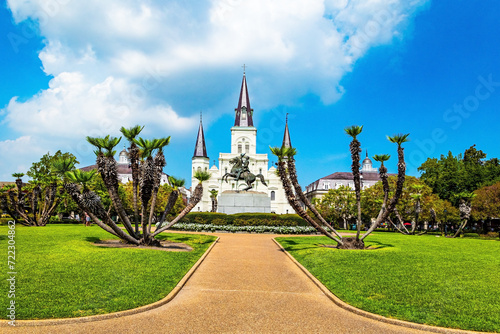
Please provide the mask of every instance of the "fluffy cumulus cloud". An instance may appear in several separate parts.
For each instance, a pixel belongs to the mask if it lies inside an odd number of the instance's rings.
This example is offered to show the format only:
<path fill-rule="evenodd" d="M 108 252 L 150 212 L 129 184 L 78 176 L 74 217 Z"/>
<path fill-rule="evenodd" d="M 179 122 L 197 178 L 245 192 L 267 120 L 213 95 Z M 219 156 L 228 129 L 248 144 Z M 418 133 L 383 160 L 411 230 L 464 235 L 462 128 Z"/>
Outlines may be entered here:
<path fill-rule="evenodd" d="M 170 133 L 185 133 L 196 128 L 196 114 L 200 109 L 214 110 L 234 92 L 234 87 L 219 87 L 244 63 L 250 64 L 249 73 L 260 86 L 252 87 L 253 99 L 258 99 L 263 107 L 268 108 L 295 100 L 308 93 L 316 94 L 326 103 L 333 103 L 341 97 L 343 89 L 339 84 L 342 77 L 369 48 L 401 38 L 412 18 L 429 0 L 274 0 L 211 0 L 202 4 L 182 1 L 89 0 L 85 1 L 57 0 L 7 0 L 15 21 L 32 20 L 38 23 L 40 34 L 45 40 L 45 46 L 39 54 L 45 72 L 53 77 L 49 87 L 26 101 L 19 101 L 14 97 L 5 109 L 5 124 L 23 136 L 38 138 L 52 136 L 59 141 L 81 140 L 86 134 L 103 135 L 115 131 L 121 125 L 146 124 L 152 133 L 161 128 Z"/>

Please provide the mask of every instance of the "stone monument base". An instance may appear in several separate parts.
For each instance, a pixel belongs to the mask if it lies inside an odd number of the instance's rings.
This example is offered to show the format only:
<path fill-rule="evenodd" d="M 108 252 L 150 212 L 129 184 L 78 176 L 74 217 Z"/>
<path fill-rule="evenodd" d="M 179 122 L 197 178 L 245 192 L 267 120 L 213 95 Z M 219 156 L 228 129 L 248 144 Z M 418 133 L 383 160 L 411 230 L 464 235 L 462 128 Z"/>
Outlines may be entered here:
<path fill-rule="evenodd" d="M 218 212 L 227 214 L 244 213 L 271 213 L 271 200 L 267 193 L 251 191 L 225 191 L 218 197 Z"/>

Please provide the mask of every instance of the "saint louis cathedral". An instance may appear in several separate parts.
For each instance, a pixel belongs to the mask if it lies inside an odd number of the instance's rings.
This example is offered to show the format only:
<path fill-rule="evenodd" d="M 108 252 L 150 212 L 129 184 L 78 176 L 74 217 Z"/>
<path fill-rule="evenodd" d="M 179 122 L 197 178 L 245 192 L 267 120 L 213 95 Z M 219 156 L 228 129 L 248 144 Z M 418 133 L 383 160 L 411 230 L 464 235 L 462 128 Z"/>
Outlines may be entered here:
<path fill-rule="evenodd" d="M 230 160 L 243 154 L 249 158 L 248 167 L 251 173 L 263 175 L 267 186 L 257 179 L 249 191 L 261 194 L 266 194 L 270 201 L 270 212 L 280 214 L 295 213 L 288 203 L 279 177 L 274 166 L 268 167 L 269 160 L 267 154 L 256 153 L 257 139 L 257 129 L 253 123 L 253 108 L 251 110 L 245 73 L 244 73 L 237 107 L 235 111 L 235 120 L 234 125 L 231 129 L 231 146 L 230 153 L 219 153 L 219 163 L 210 167 L 210 162 L 206 148 L 202 120 L 200 123 L 192 161 L 192 185 L 199 183 L 194 177 L 195 171 L 208 171 L 212 177 L 204 183 L 204 191 L 202 199 L 192 211 L 210 211 L 213 205 L 210 196 L 210 190 L 216 190 L 219 198 L 222 194 L 236 193 L 248 187 L 244 181 L 238 181 L 230 177 L 227 182 L 223 181 L 222 177 L 231 170 Z M 286 123 L 283 145 L 290 146 L 290 137 Z M 242 206 L 241 212 L 256 212 Z"/>

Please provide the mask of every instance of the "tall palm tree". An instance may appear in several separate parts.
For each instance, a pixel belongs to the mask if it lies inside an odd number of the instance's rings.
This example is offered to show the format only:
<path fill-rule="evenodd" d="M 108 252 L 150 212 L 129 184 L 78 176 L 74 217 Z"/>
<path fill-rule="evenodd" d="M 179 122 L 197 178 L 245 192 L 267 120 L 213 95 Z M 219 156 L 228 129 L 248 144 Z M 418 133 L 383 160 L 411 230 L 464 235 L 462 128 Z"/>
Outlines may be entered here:
<path fill-rule="evenodd" d="M 140 150 L 134 140 L 140 133 L 143 130 L 144 126 L 136 125 L 128 129 L 122 126 L 120 130 L 123 135 L 129 142 L 130 146 L 128 151 L 130 160 L 130 166 L 132 171 L 133 193 L 133 204 L 134 216 L 135 232 L 138 233 L 139 229 L 138 197 L 139 176 L 139 172 Z"/>
<path fill-rule="evenodd" d="M 345 133 L 352 137 L 352 140 L 350 144 L 350 149 L 352 161 L 351 169 L 352 169 L 355 191 L 356 196 L 358 216 L 357 219 L 357 227 L 356 240 L 360 240 L 359 239 L 361 228 L 361 194 L 360 167 L 360 151 L 361 153 L 360 143 L 357 139 L 357 136 L 362 132 L 363 126 L 354 125 L 344 129 Z"/>
<path fill-rule="evenodd" d="M 383 187 L 384 197 L 381 208 L 379 213 L 378 218 L 382 216 L 386 209 L 389 193 L 390 188 L 389 187 L 387 169 L 384 164 L 384 162 L 390 159 L 390 155 L 386 154 L 382 154 L 380 155 L 374 155 L 373 158 L 376 161 L 380 162 L 381 164 L 379 168 L 379 176 L 382 182 Z M 362 240 L 368 235 L 376 228 L 378 224 L 373 223 L 368 230 L 363 236 L 360 240 Z"/>
<path fill-rule="evenodd" d="M 133 237 L 137 237 L 125 210 L 121 199 L 118 193 L 118 176 L 116 162 L 114 158 L 115 153 L 114 148 L 120 142 L 121 138 L 110 137 L 108 134 L 105 138 L 95 137 L 87 137 L 87 141 L 98 148 L 95 152 L 97 155 L 96 161 L 98 170 L 109 193 L 111 201 L 128 233 Z"/>
<path fill-rule="evenodd" d="M 393 196 L 389 202 L 385 211 L 377 217 L 376 221 L 372 225 L 373 229 L 371 228 L 358 240 L 363 241 L 374 229 L 377 226 L 388 219 L 390 213 L 394 212 L 397 204 L 402 193 L 405 179 L 406 165 L 404 159 L 404 149 L 402 146 L 403 143 L 409 141 L 408 136 L 410 134 L 397 134 L 391 137 L 387 136 L 388 140 L 398 145 L 398 173 L 396 185 L 396 189 Z"/>
<path fill-rule="evenodd" d="M 202 198 L 203 194 L 203 187 L 202 183 L 210 179 L 212 175 L 208 172 L 202 171 L 198 171 L 193 175 L 199 182 L 195 188 L 195 189 L 191 196 L 190 200 L 188 204 L 181 212 L 178 216 L 165 226 L 158 229 L 152 234 L 152 238 L 153 237 L 162 232 L 166 230 L 181 220 L 188 213 L 195 207 Z"/>
<path fill-rule="evenodd" d="M 393 143 L 396 143 L 398 147 L 397 149 L 398 155 L 398 174 L 396 186 L 396 190 L 394 196 L 394 198 L 390 205 L 392 206 L 391 211 L 393 210 L 396 204 L 402 193 L 405 179 L 406 165 L 404 158 L 404 149 L 402 146 L 402 144 L 409 141 L 408 137 L 409 133 L 407 134 L 397 134 L 392 136 L 387 136 L 388 140 Z"/>
<path fill-rule="evenodd" d="M 288 174 L 285 160 L 288 155 L 290 148 L 283 147 L 270 147 L 271 152 L 278 158 L 277 167 L 277 171 L 282 183 L 288 201 L 297 214 L 305 220 L 315 228 L 319 232 L 323 234 L 336 242 L 340 246 L 344 245 L 342 239 L 337 237 L 333 235 L 324 228 L 308 215 L 306 211 L 302 208 L 293 191 L 291 183 Z"/>
<path fill-rule="evenodd" d="M 163 153 L 163 149 L 169 144 L 170 140 L 170 136 L 164 138 L 154 139 L 153 142 L 154 150 L 156 150 L 156 154 L 153 160 L 153 164 L 155 169 L 153 182 L 151 203 L 147 231 L 148 235 L 150 234 L 152 222 L 154 215 L 154 211 L 156 204 L 157 196 L 163 173 L 163 169 L 166 165 L 166 161 Z"/>

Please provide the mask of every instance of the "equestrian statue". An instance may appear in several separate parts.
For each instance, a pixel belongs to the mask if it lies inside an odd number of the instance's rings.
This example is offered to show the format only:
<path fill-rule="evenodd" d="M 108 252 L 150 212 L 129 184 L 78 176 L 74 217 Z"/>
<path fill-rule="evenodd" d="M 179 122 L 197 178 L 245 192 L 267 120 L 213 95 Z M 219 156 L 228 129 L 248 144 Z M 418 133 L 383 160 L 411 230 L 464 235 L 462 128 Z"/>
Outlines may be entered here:
<path fill-rule="evenodd" d="M 262 183 L 267 186 L 263 175 L 261 174 L 253 175 L 255 174 L 251 173 L 248 167 L 250 158 L 243 153 L 239 156 L 237 156 L 229 161 L 233 166 L 230 172 L 227 173 L 221 178 L 227 182 L 228 182 L 228 177 L 233 177 L 236 181 L 240 180 L 244 180 L 247 185 L 247 188 L 243 189 L 244 192 L 254 187 L 252 185 L 258 177 Z"/>

